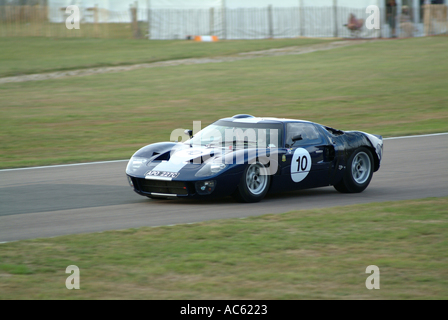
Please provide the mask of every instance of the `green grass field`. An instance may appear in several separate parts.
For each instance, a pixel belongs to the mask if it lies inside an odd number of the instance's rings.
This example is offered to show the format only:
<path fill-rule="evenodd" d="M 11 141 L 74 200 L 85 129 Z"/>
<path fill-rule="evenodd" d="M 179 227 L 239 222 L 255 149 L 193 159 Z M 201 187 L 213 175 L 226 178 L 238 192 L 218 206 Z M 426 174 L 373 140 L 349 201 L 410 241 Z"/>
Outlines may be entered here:
<path fill-rule="evenodd" d="M 389 136 L 431 133 L 448 131 L 448 62 L 446 58 L 448 43 L 446 36 L 392 41 L 378 41 L 356 46 L 295 56 L 269 57 L 233 62 L 145 69 L 129 72 L 43 81 L 0 85 L 0 168 L 4 168 L 129 158 L 138 148 L 150 143 L 169 140 L 171 131 L 177 128 L 192 128 L 192 121 L 201 119 L 203 127 L 220 118 L 240 113 L 257 115 L 306 119 L 345 130 L 358 130 Z M 183 46 L 185 42 L 171 42 L 172 46 Z"/>
<path fill-rule="evenodd" d="M 186 58 L 228 55 L 243 52 L 262 50 L 292 46 L 301 46 L 328 42 L 328 40 L 312 39 L 281 39 L 244 41 L 238 40 L 209 43 L 189 41 L 176 41 L 116 39 L 52 38 L 20 37 L 0 38 L 0 77 L 55 71 L 107 66 L 125 65 Z"/>
<path fill-rule="evenodd" d="M 0 299 L 448 299 L 448 270 L 447 231 L 448 197 L 418 200 L 380 203 L 301 211 L 241 219 L 233 219 L 167 227 L 133 229 L 14 242 L 0 245 Z M 66 268 L 69 264 L 80 267 L 80 290 L 66 290 Z M 380 290 L 366 290 L 365 283 L 368 276 L 365 272 L 368 265 L 377 265 L 380 271 Z"/>
<path fill-rule="evenodd" d="M 242 219 L 232 219 L 166 227 L 135 229 L 22 241 L 0 244 L 0 299 L 444 299 L 448 298 L 448 272 L 447 229 L 448 197 L 300 211 Z M 148 143 L 168 140 L 173 128 L 192 128 L 192 121 L 201 120 L 204 127 L 217 119 L 239 113 L 306 119 L 346 130 L 354 129 L 390 136 L 448 131 L 448 69 L 446 36 L 392 41 L 379 41 L 351 47 L 296 56 L 270 57 L 227 63 L 167 67 L 93 76 L 0 85 L 0 168 L 4 168 L 129 158 L 135 150 Z M 115 65 L 183 58 L 221 55 L 293 45 L 316 44 L 296 39 L 222 42 L 215 45 L 180 41 L 147 42 L 130 40 L 38 39 L 0 39 L 0 76 L 106 65 Z M 81 290 L 67 290 L 65 268 L 75 264 L 81 269 Z M 378 265 L 381 273 L 381 290 L 366 290 L 366 271 L 368 265 Z"/>

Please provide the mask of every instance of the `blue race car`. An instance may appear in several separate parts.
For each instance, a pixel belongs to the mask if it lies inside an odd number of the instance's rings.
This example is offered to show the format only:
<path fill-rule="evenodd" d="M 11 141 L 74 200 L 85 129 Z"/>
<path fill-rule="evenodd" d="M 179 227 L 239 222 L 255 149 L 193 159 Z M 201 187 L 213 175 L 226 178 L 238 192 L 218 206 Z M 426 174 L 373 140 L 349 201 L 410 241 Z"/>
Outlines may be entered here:
<path fill-rule="evenodd" d="M 330 186 L 343 193 L 358 193 L 366 189 L 372 178 L 373 173 L 380 168 L 383 150 L 383 141 L 381 136 L 355 131 L 342 131 L 311 122 L 300 120 L 255 117 L 250 115 L 237 115 L 230 118 L 221 119 L 193 135 L 191 130 L 184 130 L 190 138 L 183 142 L 168 142 L 156 143 L 143 147 L 134 154 L 127 165 L 126 172 L 130 184 L 136 193 L 151 198 L 205 198 L 220 197 L 232 195 L 236 200 L 243 202 L 257 202 L 263 199 L 268 192 L 278 192 Z"/>

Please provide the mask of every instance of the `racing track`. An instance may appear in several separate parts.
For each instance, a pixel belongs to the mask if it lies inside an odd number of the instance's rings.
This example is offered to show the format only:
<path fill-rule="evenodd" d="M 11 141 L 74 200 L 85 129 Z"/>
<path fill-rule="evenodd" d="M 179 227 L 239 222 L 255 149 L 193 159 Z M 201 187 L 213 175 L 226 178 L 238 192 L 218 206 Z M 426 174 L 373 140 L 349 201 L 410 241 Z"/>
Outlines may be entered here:
<path fill-rule="evenodd" d="M 0 171 L 0 242 L 34 238 L 147 226 L 155 226 L 188 223 L 217 219 L 245 217 L 271 213 L 281 213 L 293 210 L 419 198 L 448 196 L 448 134 L 385 140 L 383 164 L 381 170 L 373 175 L 372 183 L 362 194 L 340 194 L 331 187 L 271 195 L 259 204 L 244 204 L 234 203 L 228 198 L 213 202 L 166 200 L 150 200 L 134 193 L 129 186 L 124 173 L 126 161 L 107 163 Z"/>

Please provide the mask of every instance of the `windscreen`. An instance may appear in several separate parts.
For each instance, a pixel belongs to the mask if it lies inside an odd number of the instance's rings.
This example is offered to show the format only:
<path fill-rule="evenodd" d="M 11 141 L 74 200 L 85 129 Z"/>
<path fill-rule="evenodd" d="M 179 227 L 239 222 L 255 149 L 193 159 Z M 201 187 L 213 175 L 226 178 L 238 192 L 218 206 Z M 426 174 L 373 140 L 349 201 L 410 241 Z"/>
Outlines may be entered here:
<path fill-rule="evenodd" d="M 282 131 L 283 125 L 280 123 L 260 123 L 238 122 L 222 120 L 219 120 L 200 131 L 191 139 L 185 142 L 189 144 L 196 145 L 216 147 L 222 147 L 234 145 L 247 147 L 262 148 L 280 148 L 282 141 Z"/>

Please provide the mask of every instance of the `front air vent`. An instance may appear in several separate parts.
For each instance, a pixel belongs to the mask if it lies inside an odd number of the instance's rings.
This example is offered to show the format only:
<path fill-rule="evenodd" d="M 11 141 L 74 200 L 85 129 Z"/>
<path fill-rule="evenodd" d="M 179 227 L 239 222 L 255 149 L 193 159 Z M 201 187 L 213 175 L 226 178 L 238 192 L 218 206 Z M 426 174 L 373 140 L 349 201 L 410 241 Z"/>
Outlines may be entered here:
<path fill-rule="evenodd" d="M 146 193 L 158 193 L 178 195 L 188 195 L 188 190 L 186 185 L 184 182 L 172 181 L 167 181 L 151 180 L 138 178 L 137 180 L 140 191 Z"/>
<path fill-rule="evenodd" d="M 154 156 L 156 156 L 155 160 L 161 161 L 163 160 L 168 161 L 170 158 L 170 152 L 169 151 L 162 154 L 154 152 Z"/>

